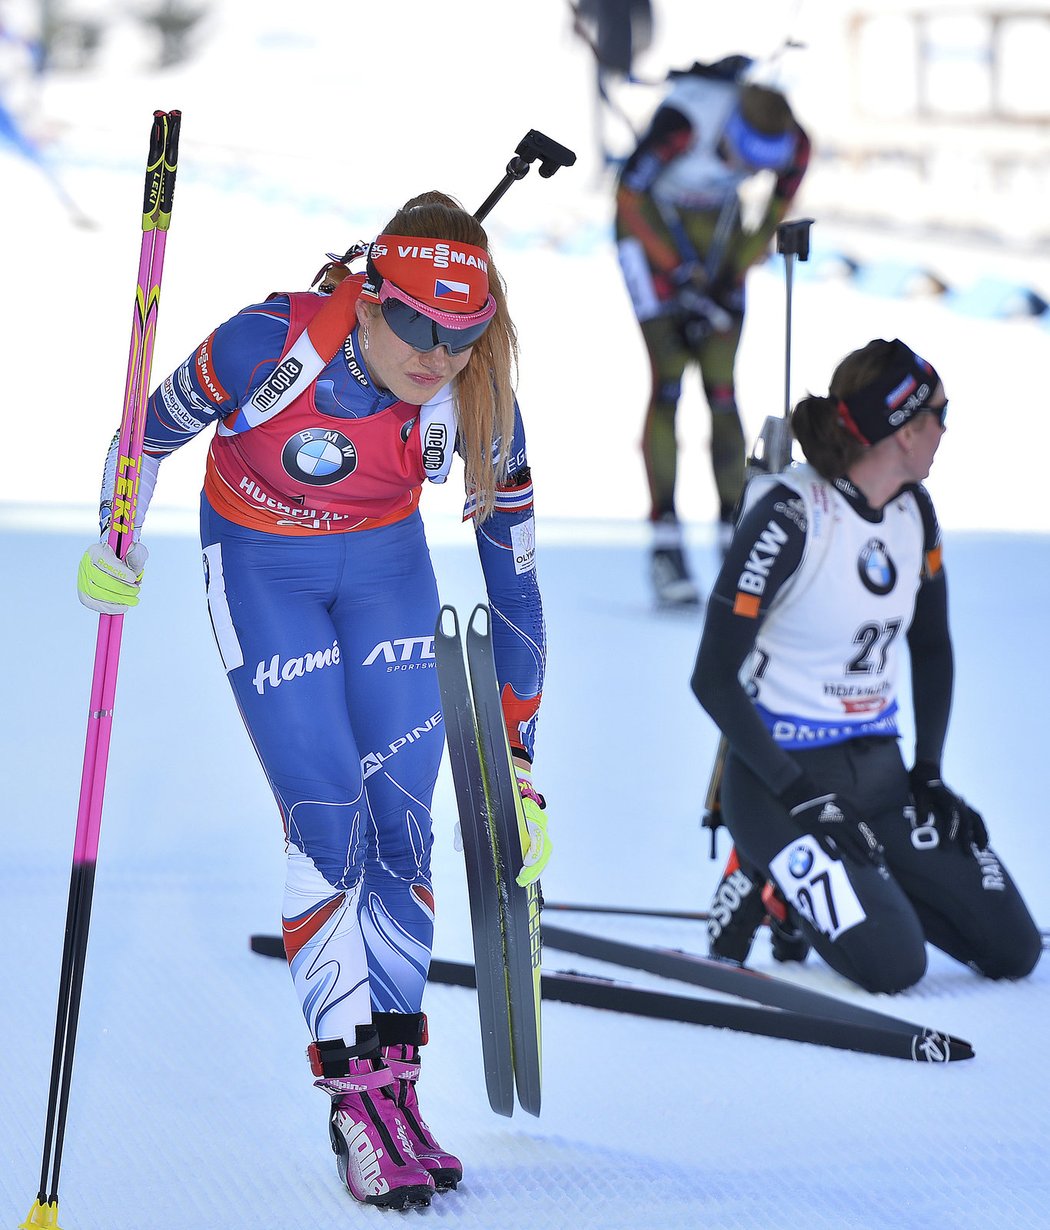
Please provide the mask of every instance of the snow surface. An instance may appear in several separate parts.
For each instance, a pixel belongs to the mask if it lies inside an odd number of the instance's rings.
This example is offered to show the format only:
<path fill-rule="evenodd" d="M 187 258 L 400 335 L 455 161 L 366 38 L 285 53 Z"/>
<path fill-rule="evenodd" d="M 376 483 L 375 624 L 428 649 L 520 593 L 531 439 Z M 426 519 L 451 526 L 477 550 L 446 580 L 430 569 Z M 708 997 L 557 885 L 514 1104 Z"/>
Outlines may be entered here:
<path fill-rule="evenodd" d="M 129 27 L 107 52 L 104 77 L 52 79 L 42 92 L 40 122 L 54 135 L 55 170 L 95 227 L 76 227 L 40 172 L 3 155 L 3 265 L 19 314 L 7 323 L 6 406 L 40 407 L 47 418 L 8 417 L 0 465 L 0 542 L 8 581 L 0 637 L 8 647 L 0 744 L 6 801 L 0 880 L 3 992 L 0 1002 L 0 1223 L 17 1226 L 35 1196 L 96 622 L 74 599 L 75 563 L 91 537 L 102 456 L 119 417 L 137 252 L 141 170 L 152 109 L 181 107 L 185 131 L 153 373 L 162 376 L 218 321 L 272 289 L 305 287 L 327 251 L 372 234 L 407 195 L 433 184 L 480 203 L 530 126 L 579 150 L 579 167 L 515 185 L 490 220 L 524 346 L 520 388 L 538 490 L 538 551 L 551 648 L 537 763 L 557 849 L 543 884 L 548 899 L 704 909 L 719 876 L 698 823 L 717 734 L 687 690 L 700 617 L 654 613 L 645 582 L 644 486 L 638 445 L 646 366 L 607 237 L 610 204 L 592 153 L 591 65 L 557 6 L 536 9 L 508 35 L 501 6 L 466 0 L 440 10 L 416 0 L 375 7 L 228 2 L 217 6 L 194 64 L 159 74 Z M 340 1189 L 326 1138 L 326 1099 L 309 1086 L 300 1011 L 282 964 L 250 953 L 248 935 L 278 930 L 283 874 L 278 816 L 223 680 L 202 598 L 194 515 L 205 446 L 199 441 L 165 464 L 145 535 L 152 552 L 143 605 L 127 618 L 60 1203 L 64 1230 L 272 1230 L 376 1222 Z M 416 1217 L 486 1230 L 680 1227 L 731 1230 L 777 1225 L 888 1230 L 1050 1226 L 1050 1093 L 1044 1047 L 1050 988 L 1045 962 L 1024 984 L 990 985 L 934 951 L 927 979 L 900 999 L 875 1002 L 819 964 L 778 968 L 760 939 L 753 964 L 808 986 L 947 1030 L 974 1043 L 976 1060 L 937 1068 L 555 1004 L 545 1006 L 544 1107 L 541 1118 L 493 1116 L 484 1095 L 475 1001 L 467 990 L 429 986 L 423 1108 L 441 1140 L 465 1159 L 465 1184 Z M 817 219 L 813 260 L 795 280 L 792 394 L 823 389 L 835 361 L 871 336 L 901 336 L 936 363 L 952 399 L 948 430 L 930 484 L 945 526 L 959 672 L 946 775 L 985 812 L 995 843 L 1043 924 L 1050 923 L 1044 795 L 1045 612 L 1050 598 L 1050 511 L 1037 473 L 1050 444 L 1042 386 L 1048 335 L 1037 319 L 987 320 L 951 311 L 941 298 L 881 298 L 819 270 L 821 252 L 939 266 L 954 277 L 1048 278 L 1046 259 L 825 227 Z M 750 435 L 784 404 L 784 282 L 773 261 L 754 274 L 738 384 Z M 697 572 L 709 581 L 715 569 L 705 410 L 694 387 L 682 405 L 682 504 Z M 453 482 L 423 500 L 443 597 L 466 614 L 484 592 Z M 436 793 L 437 956 L 471 957 L 461 856 L 452 848 L 453 794 L 446 765 Z M 665 66 L 746 46 L 742 15 L 718 27 L 664 13 Z M 699 924 L 557 916 L 558 923 L 702 952 Z M 548 951 L 544 967 L 586 969 L 665 989 L 685 988 Z"/>

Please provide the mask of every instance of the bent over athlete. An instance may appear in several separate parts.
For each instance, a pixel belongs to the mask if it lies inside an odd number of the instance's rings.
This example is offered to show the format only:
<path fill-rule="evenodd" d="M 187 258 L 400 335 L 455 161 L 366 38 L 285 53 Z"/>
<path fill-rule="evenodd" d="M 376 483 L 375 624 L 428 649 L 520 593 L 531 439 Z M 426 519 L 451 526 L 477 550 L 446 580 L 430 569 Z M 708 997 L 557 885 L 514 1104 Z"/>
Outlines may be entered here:
<path fill-rule="evenodd" d="M 439 596 L 418 507 L 423 481 L 444 482 L 456 450 L 464 457 L 468 497 L 491 609 L 497 669 L 515 763 L 533 838 L 524 875 L 535 879 L 549 856 L 541 798 L 531 786 L 530 770 L 545 661 L 543 616 L 532 551 L 532 486 L 523 428 L 510 380 L 518 343 L 481 224 L 442 194 L 432 192 L 407 203 L 366 249 L 366 271 L 350 276 L 343 263 L 325 267 L 323 293 L 282 293 L 244 309 L 216 329 L 149 399 L 139 512 L 144 515 L 160 460 L 213 423 L 201 504 L 201 533 L 208 604 L 216 640 L 241 714 L 280 808 L 286 835 L 285 948 L 310 1035 L 315 1082 L 332 1095 L 331 1133 L 342 1177 L 357 1200 L 396 1208 L 428 1203 L 433 1190 L 456 1186 L 463 1173 L 459 1160 L 439 1146 L 419 1114 L 415 1086 L 427 1024 L 421 1009 L 433 938 L 431 802 L 445 740 L 432 650 Z M 101 543 L 85 553 L 79 576 L 81 599 L 95 609 L 118 613 L 137 602 L 145 549 L 137 542 L 123 564 Z M 115 455 L 110 451 L 103 494 L 103 532 L 113 511 Z"/>
<path fill-rule="evenodd" d="M 780 92 L 738 79 L 748 60 L 730 56 L 726 61 L 671 74 L 674 83 L 621 172 L 616 186 L 616 235 L 620 265 L 649 358 L 651 386 L 642 439 L 652 521 L 651 577 L 658 602 L 670 605 L 697 603 L 700 595 L 688 569 L 676 507 L 677 465 L 676 417 L 685 371 L 696 364 L 711 414 L 710 456 L 718 499 L 720 546 L 726 546 L 743 481 L 745 446 L 735 389 L 735 362 L 744 324 L 746 274 L 760 259 L 798 191 L 809 162 L 811 143 Z M 768 170 L 773 181 L 763 212 L 752 230 L 743 228 L 739 193 L 746 182 Z"/>
<path fill-rule="evenodd" d="M 1042 947 L 1037 927 L 988 837 L 982 817 L 942 782 L 941 763 L 950 712 L 954 667 L 939 533 L 930 497 L 923 486 L 943 433 L 947 401 L 936 371 L 901 342 L 878 340 L 845 358 L 835 371 L 828 396 L 803 398 L 792 414 L 792 427 L 810 464 L 753 481 L 746 494 L 745 509 L 710 600 L 691 686 L 730 744 L 722 782 L 722 811 L 743 866 L 774 882 L 814 948 L 834 969 L 870 991 L 897 992 L 919 981 L 926 969 L 926 940 L 989 978 L 1020 978 L 1032 971 Z M 898 745 L 898 663 L 903 639 L 910 653 L 916 743 L 913 767 L 906 772 Z"/>

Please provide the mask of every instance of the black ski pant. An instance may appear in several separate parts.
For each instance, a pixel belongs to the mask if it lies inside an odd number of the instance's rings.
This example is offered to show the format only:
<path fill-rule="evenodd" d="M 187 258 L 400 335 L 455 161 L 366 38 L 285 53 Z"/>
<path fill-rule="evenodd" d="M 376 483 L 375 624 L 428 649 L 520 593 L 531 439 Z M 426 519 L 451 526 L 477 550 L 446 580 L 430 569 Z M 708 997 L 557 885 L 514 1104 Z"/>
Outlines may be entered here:
<path fill-rule="evenodd" d="M 926 971 L 926 941 L 988 978 L 1021 978 L 1032 972 L 1041 952 L 1041 935 L 1009 874 L 990 846 L 985 852 L 946 841 L 915 818 L 907 775 L 895 738 L 865 737 L 827 747 L 790 753 L 821 791 L 844 793 L 868 819 L 884 848 L 884 865 L 840 857 L 849 885 L 841 895 L 855 894 L 848 907 L 862 918 L 834 935 L 813 925 L 835 916 L 835 901 L 822 898 L 824 908 L 807 917 L 806 908 L 798 910 L 804 933 L 820 956 L 836 971 L 871 992 L 897 992 L 917 982 Z M 800 838 L 799 826 L 743 761 L 731 751 L 726 762 L 721 794 L 723 816 L 743 859 L 768 873 L 771 861 Z M 798 885 L 774 876 L 787 899 L 798 901 Z"/>

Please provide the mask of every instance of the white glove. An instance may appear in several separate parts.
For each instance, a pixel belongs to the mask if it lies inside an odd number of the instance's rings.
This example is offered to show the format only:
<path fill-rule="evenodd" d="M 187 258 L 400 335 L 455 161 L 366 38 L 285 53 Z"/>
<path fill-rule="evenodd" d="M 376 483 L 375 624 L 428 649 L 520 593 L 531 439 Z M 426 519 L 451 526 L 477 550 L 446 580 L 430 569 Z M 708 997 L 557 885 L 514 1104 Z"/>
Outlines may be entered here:
<path fill-rule="evenodd" d="M 120 615 L 138 604 L 141 581 L 149 553 L 144 544 L 137 542 L 130 547 L 123 561 L 119 559 L 107 542 L 99 542 L 90 547 L 81 558 L 77 575 L 78 596 L 81 603 L 92 610 L 111 615 Z"/>

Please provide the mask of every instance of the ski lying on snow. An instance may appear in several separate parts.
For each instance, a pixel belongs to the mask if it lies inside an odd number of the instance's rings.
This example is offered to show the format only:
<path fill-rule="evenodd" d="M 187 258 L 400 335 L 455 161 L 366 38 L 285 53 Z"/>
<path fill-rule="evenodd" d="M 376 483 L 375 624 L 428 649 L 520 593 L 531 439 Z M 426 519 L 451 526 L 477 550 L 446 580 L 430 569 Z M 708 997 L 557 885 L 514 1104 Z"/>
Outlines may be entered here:
<path fill-rule="evenodd" d="M 723 1028 L 758 1035 L 919 1062 L 952 1062 L 974 1057 L 972 1046 L 961 1039 L 919 1027 L 912 1033 L 828 1018 L 820 1015 L 710 1001 L 696 997 L 642 989 L 587 975 L 568 973 L 543 973 L 541 981 L 543 999 L 655 1019 Z M 467 963 L 433 959 L 430 969 L 430 982 L 476 988 L 475 966 Z M 252 950 L 263 955 L 285 957 L 281 936 L 258 935 L 250 937 Z"/>
<path fill-rule="evenodd" d="M 521 888 L 516 882 L 527 843 L 527 833 L 504 723 L 493 656 L 489 607 L 479 604 L 471 614 L 466 633 L 466 659 L 455 608 L 443 606 L 435 630 L 435 654 L 463 844 L 471 919 L 486 1082 L 491 1109 L 508 1117 L 513 1111 L 515 1086 L 519 1105 L 530 1114 L 539 1115 L 541 1098 L 541 1032 L 539 884 Z"/>
<path fill-rule="evenodd" d="M 833 998 L 820 992 L 743 967 L 674 950 L 649 947 L 545 924 L 543 928 L 544 943 L 551 948 L 643 971 L 745 999 L 787 1012 L 896 1033 L 906 1037 L 928 1036 L 941 1039 L 967 1051 L 960 1059 L 973 1054 L 970 1044 L 914 1023 Z"/>
<path fill-rule="evenodd" d="M 542 909 L 550 911 L 621 916 L 632 916 L 663 919 L 706 922 L 712 917 L 709 910 L 693 910 L 640 907 L 629 907 L 584 903 L 556 902 L 544 900 Z M 1043 949 L 1050 949 L 1050 928 L 1040 928 Z"/>
<path fill-rule="evenodd" d="M 543 929 L 545 943 L 551 948 L 651 973 L 784 1010 L 816 1013 L 834 1019 L 854 1021 L 910 1033 L 923 1027 L 851 1004 L 748 968 L 676 950 L 650 947 L 546 924 Z"/>
<path fill-rule="evenodd" d="M 635 916 L 662 919 L 696 921 L 708 921 L 711 912 L 704 910 L 690 911 L 665 908 L 626 907 L 592 904 L 554 902 L 544 899 L 543 904 L 543 911 L 623 916 Z"/>
<path fill-rule="evenodd" d="M 808 1014 L 706 1000 L 697 997 L 653 991 L 577 973 L 543 973 L 541 981 L 542 999 L 649 1018 L 723 1028 L 763 1036 L 918 1062 L 943 1063 L 972 1058 L 974 1053 L 968 1042 L 923 1028 L 912 1034 Z M 475 968 L 468 963 L 434 959 L 430 966 L 430 981 L 464 987 L 475 986 Z"/>

